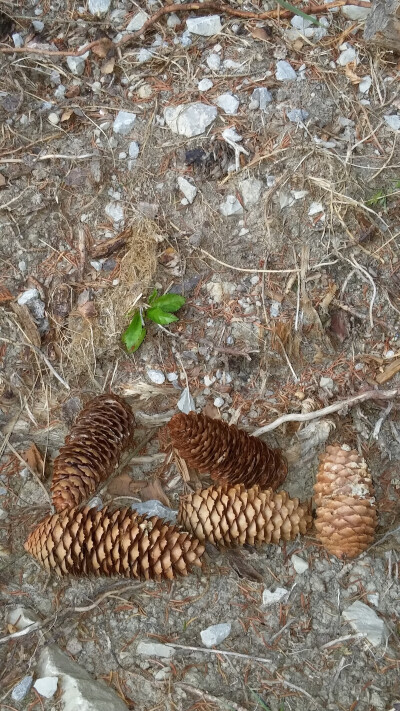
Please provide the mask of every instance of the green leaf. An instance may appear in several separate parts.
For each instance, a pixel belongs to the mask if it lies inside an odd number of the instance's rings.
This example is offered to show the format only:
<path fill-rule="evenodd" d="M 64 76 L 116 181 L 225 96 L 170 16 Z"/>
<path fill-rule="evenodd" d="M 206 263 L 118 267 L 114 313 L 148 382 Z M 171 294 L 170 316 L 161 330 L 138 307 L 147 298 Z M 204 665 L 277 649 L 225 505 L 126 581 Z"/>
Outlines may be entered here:
<path fill-rule="evenodd" d="M 134 316 L 131 322 L 127 328 L 122 335 L 121 338 L 127 349 L 129 351 L 135 352 L 139 347 L 143 341 L 146 335 L 146 329 L 143 327 L 142 322 L 140 311 L 137 311 Z"/>
<path fill-rule="evenodd" d="M 265 704 L 265 703 L 259 695 L 259 694 L 252 689 L 249 689 L 252 696 L 256 699 L 258 704 L 261 704 L 262 709 L 263 709 L 266 711 L 271 711 L 270 707 Z"/>
<path fill-rule="evenodd" d="M 172 293 L 168 293 L 156 299 L 152 302 L 152 306 L 154 306 L 168 312 L 174 312 L 178 310 L 185 304 L 186 300 L 184 297 L 177 294 Z"/>
<path fill-rule="evenodd" d="M 301 17 L 307 20 L 320 27 L 322 25 L 315 18 L 310 15 L 305 13 L 301 10 L 295 6 L 285 0 L 277 0 L 278 4 L 284 8 Z"/>
<path fill-rule="evenodd" d="M 153 305 L 154 300 L 157 298 L 158 294 L 157 288 L 156 290 L 155 288 L 152 293 L 149 297 L 149 304 L 152 305 Z"/>
<path fill-rule="evenodd" d="M 165 311 L 157 306 L 155 306 L 147 310 L 146 316 L 154 322 L 161 325 L 166 325 L 173 322 L 178 321 L 178 318 L 172 314 Z"/>

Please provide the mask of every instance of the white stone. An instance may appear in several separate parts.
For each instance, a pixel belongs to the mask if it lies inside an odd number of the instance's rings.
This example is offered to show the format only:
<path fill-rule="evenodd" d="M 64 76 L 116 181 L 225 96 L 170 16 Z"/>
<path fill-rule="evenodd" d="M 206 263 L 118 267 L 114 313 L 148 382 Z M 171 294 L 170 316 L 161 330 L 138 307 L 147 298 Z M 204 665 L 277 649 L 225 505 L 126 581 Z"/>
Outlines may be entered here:
<path fill-rule="evenodd" d="M 205 375 L 204 378 L 204 384 L 206 387 L 210 387 L 216 380 L 215 376 L 211 376 Z"/>
<path fill-rule="evenodd" d="M 192 411 L 195 411 L 195 404 L 193 398 L 190 393 L 188 386 L 182 392 L 182 394 L 177 404 L 178 409 L 185 414 L 187 414 Z"/>
<path fill-rule="evenodd" d="M 33 682 L 33 677 L 28 675 L 21 679 L 21 681 L 16 684 L 13 689 L 11 693 L 11 698 L 15 701 L 19 701 L 23 699 L 29 692 L 32 686 Z"/>
<path fill-rule="evenodd" d="M 149 15 L 144 11 L 140 9 L 133 17 L 126 28 L 127 32 L 135 32 L 140 30 L 148 19 L 149 19 Z"/>
<path fill-rule="evenodd" d="M 19 631 L 27 628 L 36 623 L 39 619 L 35 612 L 27 608 L 20 606 L 15 607 L 7 612 L 6 617 L 6 622 L 14 627 Z"/>
<path fill-rule="evenodd" d="M 284 191 L 280 191 L 278 195 L 280 207 L 281 210 L 294 204 L 295 200 L 294 196 Z"/>
<path fill-rule="evenodd" d="M 144 63 L 148 61 L 153 58 L 153 53 L 147 49 L 145 48 L 141 48 L 137 53 L 137 61 L 140 63 Z"/>
<path fill-rule="evenodd" d="M 231 115 L 236 114 L 239 106 L 239 100 L 233 95 L 228 92 L 226 92 L 215 99 L 214 103 L 220 108 L 227 114 Z"/>
<path fill-rule="evenodd" d="M 242 135 L 238 134 L 235 127 L 227 127 L 222 133 L 222 135 L 226 140 L 234 142 L 238 142 L 242 140 Z"/>
<path fill-rule="evenodd" d="M 278 587 L 274 592 L 269 591 L 271 590 L 265 589 L 263 590 L 262 605 L 269 606 L 282 601 L 289 595 L 289 590 L 282 588 Z"/>
<path fill-rule="evenodd" d="M 157 671 L 154 676 L 155 681 L 163 681 L 168 680 L 171 674 L 171 669 L 167 667 L 163 667 L 163 668 Z"/>
<path fill-rule="evenodd" d="M 291 25 L 302 33 L 304 33 L 304 30 L 311 26 L 313 24 L 310 20 L 300 17 L 302 16 L 295 15 L 291 20 Z"/>
<path fill-rule="evenodd" d="M 164 658 L 168 659 L 172 657 L 175 652 L 174 648 L 160 643 L 152 642 L 147 642 L 141 641 L 138 645 L 136 650 L 137 654 L 140 654 L 146 656 L 152 656 Z"/>
<path fill-rule="evenodd" d="M 44 648 L 39 659 L 38 669 L 41 676 L 48 676 L 59 677 L 59 685 L 61 689 L 61 706 L 64 711 L 111 711 L 127 711 L 127 707 L 115 692 L 103 682 L 93 679 L 81 665 L 73 661 L 55 645 L 49 645 Z"/>
<path fill-rule="evenodd" d="M 390 115 L 384 115 L 384 119 L 386 123 L 391 129 L 395 131 L 399 131 L 400 129 L 400 115 L 394 114 Z"/>
<path fill-rule="evenodd" d="M 209 68 L 213 71 L 218 71 L 220 68 L 221 63 L 221 59 L 219 55 L 216 53 L 212 53 L 207 57 L 206 62 Z"/>
<path fill-rule="evenodd" d="M 371 9 L 366 7 L 361 7 L 353 5 L 348 5 L 341 8 L 342 13 L 349 19 L 353 21 L 361 20 L 365 20 L 371 12 Z"/>
<path fill-rule="evenodd" d="M 174 13 L 172 13 L 168 16 L 167 25 L 168 27 L 173 29 L 177 26 L 181 24 L 181 20 L 180 20 L 179 16 Z"/>
<path fill-rule="evenodd" d="M 169 128 L 175 133 L 185 136 L 189 138 L 204 133 L 206 129 L 216 118 L 218 113 L 216 107 L 199 102 L 188 104 L 183 104 L 173 107 L 168 107 L 164 109 L 164 118 Z"/>
<path fill-rule="evenodd" d="M 387 632 L 386 627 L 382 619 L 379 618 L 375 611 L 365 604 L 357 600 L 345 610 L 342 613 L 343 618 L 348 621 L 354 630 L 358 633 L 364 634 L 370 643 L 375 647 L 379 646 L 385 639 Z"/>
<path fill-rule="evenodd" d="M 150 84 L 142 84 L 137 91 L 138 96 L 143 99 L 152 97 L 153 91 L 153 90 Z"/>
<path fill-rule="evenodd" d="M 204 78 L 198 82 L 198 89 L 203 92 L 207 91 L 213 87 L 213 82 L 208 78 Z"/>
<path fill-rule="evenodd" d="M 237 70 L 242 68 L 243 64 L 231 59 L 226 59 L 223 61 L 223 65 L 224 69 L 229 70 Z"/>
<path fill-rule="evenodd" d="M 77 57 L 69 56 L 66 58 L 66 62 L 71 73 L 77 76 L 81 76 L 85 69 L 85 62 L 89 55 L 89 52 Z"/>
<path fill-rule="evenodd" d="M 300 123 L 305 121 L 309 116 L 309 114 L 306 110 L 302 109 L 293 109 L 287 112 L 287 116 L 290 121 L 294 123 Z"/>
<path fill-rule="evenodd" d="M 32 25 L 36 32 L 42 32 L 45 26 L 43 22 L 38 20 L 33 20 L 32 23 Z"/>
<path fill-rule="evenodd" d="M 150 369 L 148 370 L 147 371 L 147 376 L 149 380 L 155 384 L 162 385 L 165 381 L 165 376 L 160 370 Z"/>
<path fill-rule="evenodd" d="M 95 16 L 100 17 L 106 14 L 109 9 L 111 4 L 111 0 L 89 0 L 88 5 L 88 9 L 91 14 Z"/>
<path fill-rule="evenodd" d="M 336 63 L 341 66 L 345 66 L 350 63 L 354 62 L 358 63 L 358 55 L 355 49 L 351 46 L 341 52 Z"/>
<path fill-rule="evenodd" d="M 23 47 L 24 41 L 22 35 L 19 33 L 13 33 L 12 35 L 12 39 L 16 48 L 20 48 Z"/>
<path fill-rule="evenodd" d="M 19 296 L 17 300 L 18 304 L 22 305 L 26 305 L 29 302 L 33 300 L 38 299 L 40 298 L 40 294 L 36 288 L 32 288 L 25 291 Z"/>
<path fill-rule="evenodd" d="M 90 263 L 93 268 L 98 272 L 100 272 L 102 268 L 103 262 L 99 260 L 90 260 Z"/>
<path fill-rule="evenodd" d="M 214 403 L 213 403 L 215 407 L 220 408 L 224 405 L 224 401 L 222 397 L 217 397 L 214 399 Z"/>
<path fill-rule="evenodd" d="M 251 101 L 249 106 L 250 110 L 259 109 L 265 111 L 268 104 L 272 102 L 273 98 L 272 95 L 268 89 L 264 87 L 259 87 L 254 89 L 251 96 Z"/>
<path fill-rule="evenodd" d="M 131 159 L 135 159 L 138 157 L 139 153 L 139 145 L 136 141 L 132 141 L 129 145 L 129 150 L 128 148 L 129 156 Z"/>
<path fill-rule="evenodd" d="M 113 123 L 113 132 L 117 134 L 124 135 L 129 134 L 132 129 L 136 119 L 136 114 L 130 112 L 124 111 L 119 111 Z"/>
<path fill-rule="evenodd" d="M 239 186 L 244 204 L 246 208 L 258 203 L 261 193 L 263 187 L 263 183 L 259 180 L 255 178 L 249 178 L 240 182 Z"/>
<path fill-rule="evenodd" d="M 303 559 L 297 555 L 293 554 L 291 557 L 291 561 L 293 566 L 296 573 L 300 575 L 304 573 L 309 567 L 308 563 Z"/>
<path fill-rule="evenodd" d="M 175 372 L 169 372 L 171 373 L 167 373 L 167 378 L 168 382 L 176 382 L 178 379 L 178 374 Z"/>
<path fill-rule="evenodd" d="M 38 678 L 34 684 L 34 689 L 42 696 L 46 698 L 52 698 L 57 691 L 58 681 L 58 676 L 46 676 L 44 677 Z"/>
<path fill-rule="evenodd" d="M 197 192 L 197 188 L 185 178 L 183 176 L 179 176 L 177 180 L 178 185 L 180 190 L 183 194 L 187 200 L 189 204 L 192 204 L 196 196 Z"/>
<path fill-rule="evenodd" d="M 306 190 L 302 190 L 298 191 L 294 190 L 291 190 L 291 194 L 292 194 L 295 200 L 305 199 L 304 198 L 308 193 L 310 191 Z"/>
<path fill-rule="evenodd" d="M 226 217 L 237 214 L 243 214 L 243 208 L 236 196 L 232 195 L 227 195 L 225 202 L 220 205 L 220 212 Z"/>
<path fill-rule="evenodd" d="M 127 156 L 126 152 L 123 151 L 118 154 L 118 158 L 121 160 L 125 159 Z"/>
<path fill-rule="evenodd" d="M 191 35 L 190 34 L 188 30 L 186 29 L 182 34 L 181 39 L 180 37 L 180 42 L 183 47 L 187 47 L 191 45 L 192 43 Z"/>
<path fill-rule="evenodd" d="M 48 115 L 48 121 L 53 125 L 57 125 L 60 121 L 60 117 L 55 113 L 53 112 Z"/>
<path fill-rule="evenodd" d="M 368 93 L 370 88 L 372 84 L 372 79 L 370 75 L 365 75 L 367 76 L 364 76 L 359 84 L 358 88 L 360 93 L 364 94 Z"/>
<path fill-rule="evenodd" d="M 324 209 L 322 203 L 314 202 L 312 202 L 308 211 L 308 215 L 311 216 L 324 212 Z"/>
<path fill-rule="evenodd" d="M 111 202 L 106 205 L 105 209 L 105 213 L 116 223 L 121 222 L 124 218 L 124 210 L 122 204 L 118 202 Z"/>
<path fill-rule="evenodd" d="M 368 602 L 369 602 L 376 607 L 379 605 L 380 597 L 379 593 L 368 593 L 366 597 L 367 597 Z"/>
<path fill-rule="evenodd" d="M 284 60 L 279 60 L 276 65 L 276 72 L 275 76 L 278 81 L 292 81 L 297 79 L 297 74 L 293 68 L 288 62 Z"/>
<path fill-rule="evenodd" d="M 324 389 L 331 390 L 334 388 L 334 382 L 332 378 L 322 376 L 320 379 L 320 384 L 319 382 L 320 387 Z"/>
<path fill-rule="evenodd" d="M 201 639 L 203 644 L 208 648 L 215 646 L 223 642 L 229 635 L 231 631 L 231 623 L 221 623 L 219 624 L 213 625 L 201 631 Z"/>
<path fill-rule="evenodd" d="M 189 17 L 186 21 L 187 30 L 193 34 L 208 37 L 218 34 L 221 32 L 222 27 L 219 15 L 208 15 L 210 16 L 198 17 Z"/>

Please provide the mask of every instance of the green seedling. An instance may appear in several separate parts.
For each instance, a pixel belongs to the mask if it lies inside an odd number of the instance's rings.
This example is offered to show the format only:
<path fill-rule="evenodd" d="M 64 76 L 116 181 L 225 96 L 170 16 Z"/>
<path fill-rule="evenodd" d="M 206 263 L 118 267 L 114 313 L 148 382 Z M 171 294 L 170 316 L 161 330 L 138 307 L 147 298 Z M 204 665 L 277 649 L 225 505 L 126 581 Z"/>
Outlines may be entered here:
<path fill-rule="evenodd" d="M 277 0 L 278 4 L 282 7 L 290 11 L 294 14 L 297 15 L 319 27 L 321 27 L 321 25 L 316 18 L 304 12 L 297 7 L 293 5 L 285 0 Z"/>
<path fill-rule="evenodd" d="M 388 198 L 399 194 L 400 181 L 396 181 L 393 185 L 392 189 L 386 189 L 386 190 L 382 188 L 377 190 L 366 202 L 366 206 L 371 207 L 375 206 L 380 207 L 385 210 L 387 209 Z"/>
<path fill-rule="evenodd" d="M 145 318 L 146 318 L 159 325 L 164 326 L 173 322 L 178 321 L 178 317 L 173 314 L 185 304 L 186 299 L 180 295 L 171 293 L 158 296 L 157 290 L 154 290 L 150 296 L 148 306 L 142 307 L 134 312 L 132 319 L 129 325 L 122 335 L 122 340 L 129 352 L 135 352 L 140 347 L 146 336 Z"/>

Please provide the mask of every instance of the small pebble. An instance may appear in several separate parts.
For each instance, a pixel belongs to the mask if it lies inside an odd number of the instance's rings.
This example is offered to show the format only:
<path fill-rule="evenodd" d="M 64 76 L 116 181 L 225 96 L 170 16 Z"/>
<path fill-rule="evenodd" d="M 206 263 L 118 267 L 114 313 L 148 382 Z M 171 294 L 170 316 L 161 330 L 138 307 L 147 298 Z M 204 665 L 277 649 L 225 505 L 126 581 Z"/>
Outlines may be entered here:
<path fill-rule="evenodd" d="M 272 605 L 281 601 L 288 597 L 290 591 L 285 588 L 281 588 L 279 587 L 273 592 L 265 588 L 263 592 L 262 603 L 263 605 L 268 606 Z"/>
<path fill-rule="evenodd" d="M 11 693 L 11 698 L 15 701 L 19 701 L 23 699 L 27 695 L 31 688 L 33 683 L 33 677 L 28 675 L 19 681 L 14 687 Z"/>
<path fill-rule="evenodd" d="M 119 111 L 113 123 L 113 132 L 120 135 L 126 135 L 130 133 L 136 120 L 136 114 L 131 112 L 123 111 Z"/>
<path fill-rule="evenodd" d="M 295 571 L 298 574 L 303 574 L 309 567 L 308 563 L 305 560 L 295 554 L 291 556 L 291 561 Z"/>
<path fill-rule="evenodd" d="M 34 685 L 35 690 L 42 696 L 46 698 L 52 698 L 57 691 L 58 681 L 58 676 L 47 676 L 37 679 Z"/>
<path fill-rule="evenodd" d="M 198 89 L 203 92 L 208 90 L 212 88 L 213 87 L 213 83 L 210 79 L 206 78 L 204 78 L 198 82 Z"/>
<path fill-rule="evenodd" d="M 150 369 L 146 373 L 148 378 L 152 383 L 160 385 L 164 383 L 165 381 L 165 376 L 160 370 Z"/>
<path fill-rule="evenodd" d="M 228 92 L 218 96 L 214 103 L 220 108 L 224 111 L 224 113 L 231 115 L 236 114 L 239 106 L 239 100 L 234 96 Z"/>
<path fill-rule="evenodd" d="M 225 640 L 229 636 L 231 632 L 231 623 L 221 623 L 219 624 L 213 625 L 201 631 L 201 640 L 205 647 L 210 648 L 219 644 Z"/>
<path fill-rule="evenodd" d="M 211 53 L 208 58 L 207 56 L 206 62 L 209 68 L 213 71 L 218 71 L 220 68 L 221 63 L 221 59 L 219 55 L 215 53 Z"/>
<path fill-rule="evenodd" d="M 216 397 L 214 400 L 214 406 L 218 408 L 220 408 L 224 405 L 224 401 L 222 397 Z"/>
<path fill-rule="evenodd" d="M 287 61 L 281 60 L 276 63 L 276 79 L 279 81 L 292 81 L 297 79 L 297 75 L 295 71 L 291 65 Z"/>

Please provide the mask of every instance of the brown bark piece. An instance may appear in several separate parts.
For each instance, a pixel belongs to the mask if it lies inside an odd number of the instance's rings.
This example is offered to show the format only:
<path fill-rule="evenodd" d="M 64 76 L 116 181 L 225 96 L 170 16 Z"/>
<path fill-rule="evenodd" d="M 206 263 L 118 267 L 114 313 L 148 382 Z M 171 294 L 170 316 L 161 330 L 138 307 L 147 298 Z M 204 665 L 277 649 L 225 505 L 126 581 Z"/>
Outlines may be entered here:
<path fill-rule="evenodd" d="M 366 21 L 364 33 L 364 38 L 367 43 L 372 43 L 378 46 L 396 53 L 400 54 L 400 0 L 374 0 L 372 4 L 372 10 Z"/>

